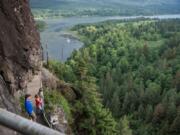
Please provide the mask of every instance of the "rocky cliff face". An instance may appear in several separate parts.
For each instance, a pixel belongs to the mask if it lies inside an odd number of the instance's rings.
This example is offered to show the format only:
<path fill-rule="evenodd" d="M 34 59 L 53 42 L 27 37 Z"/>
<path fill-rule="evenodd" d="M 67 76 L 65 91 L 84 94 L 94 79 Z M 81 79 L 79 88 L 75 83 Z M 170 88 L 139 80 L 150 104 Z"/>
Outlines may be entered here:
<path fill-rule="evenodd" d="M 0 3 L 0 58 L 0 73 L 8 84 L 13 92 L 19 89 L 23 89 L 26 85 L 26 80 L 29 80 L 31 76 L 40 66 L 40 42 L 39 35 L 36 29 L 35 28 L 35 23 L 31 14 L 29 7 L 28 0 L 1 0 Z"/>
<path fill-rule="evenodd" d="M 15 104 L 15 100 L 12 96 L 18 91 L 25 89 L 27 85 L 28 81 L 30 81 L 32 77 L 41 67 L 41 58 L 40 38 L 38 33 L 35 27 L 35 23 L 31 14 L 29 6 L 29 0 L 0 0 L 0 102 L 0 107 L 5 108 L 13 112 L 19 112 Z M 1 128 L 0 131 L 1 133 Z"/>

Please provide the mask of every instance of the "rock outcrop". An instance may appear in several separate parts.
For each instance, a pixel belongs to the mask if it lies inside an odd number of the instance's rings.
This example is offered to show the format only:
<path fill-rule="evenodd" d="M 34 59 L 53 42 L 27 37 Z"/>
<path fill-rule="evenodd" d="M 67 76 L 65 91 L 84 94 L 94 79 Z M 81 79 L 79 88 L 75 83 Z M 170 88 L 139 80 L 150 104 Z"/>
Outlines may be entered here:
<path fill-rule="evenodd" d="M 31 13 L 28 0 L 1 0 L 0 3 L 0 107 L 5 108 L 13 112 L 18 113 L 19 109 L 16 101 L 13 95 L 27 87 L 27 83 L 32 79 L 33 75 L 37 73 L 41 68 L 41 56 L 40 37 L 35 27 L 35 22 Z M 6 133 L 7 134 L 17 134 L 13 131 L 8 130 L 0 126 L 0 134 Z"/>
<path fill-rule="evenodd" d="M 13 96 L 9 94 L 9 91 L 6 84 L 3 79 L 1 75 L 0 78 L 0 108 L 5 108 L 10 111 L 13 112 L 17 113 L 20 112 L 20 109 L 17 103 L 18 103 L 13 97 Z M 18 134 L 16 132 L 0 125 L 0 134 L 3 135 L 14 135 Z"/>
<path fill-rule="evenodd" d="M 49 115 L 50 122 L 52 125 L 53 129 L 54 129 L 63 133 L 69 134 L 71 133 L 67 133 L 69 129 L 68 130 L 69 126 L 68 123 L 65 117 L 65 114 L 62 108 L 58 107 L 56 107 L 53 112 L 52 111 Z"/>
<path fill-rule="evenodd" d="M 45 68 L 43 68 L 42 71 L 42 80 L 43 86 L 46 90 L 46 88 L 53 90 L 57 89 L 58 85 L 59 79 L 55 76 L 48 70 Z"/>
<path fill-rule="evenodd" d="M 9 86 L 11 90 L 12 94 L 13 93 L 18 90 L 21 89 L 25 88 L 26 86 L 27 81 L 31 79 L 32 74 L 34 74 L 39 68 L 41 64 L 40 55 L 41 57 L 40 43 L 40 39 L 39 34 L 36 29 L 35 27 L 35 23 L 30 11 L 28 0 L 1 0 L 0 3 L 0 58 L 0 73 L 3 77 L 5 81 Z"/>
<path fill-rule="evenodd" d="M 68 83 L 63 82 L 65 81 L 60 80 L 53 74 L 48 70 L 44 68 L 42 68 L 42 82 L 44 89 L 55 90 L 59 91 L 69 102 L 72 102 L 77 99 L 77 95 L 78 95 L 80 94 L 76 93 L 76 90 Z"/>

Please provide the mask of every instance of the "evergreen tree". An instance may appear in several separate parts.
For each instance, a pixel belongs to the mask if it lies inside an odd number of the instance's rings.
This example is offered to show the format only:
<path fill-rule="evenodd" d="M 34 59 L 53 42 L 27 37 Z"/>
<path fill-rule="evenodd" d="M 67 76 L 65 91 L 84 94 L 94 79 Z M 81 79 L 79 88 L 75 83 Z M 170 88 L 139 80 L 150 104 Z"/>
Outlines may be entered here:
<path fill-rule="evenodd" d="M 79 117 L 83 116 L 83 120 L 82 118 L 79 120 L 78 129 L 77 127 L 78 131 L 78 135 L 80 131 L 81 134 L 88 134 L 97 135 L 101 134 L 103 135 L 116 134 L 116 123 L 113 118 L 109 110 L 105 109 L 101 103 L 101 100 L 97 91 L 97 87 L 95 83 L 96 82 L 95 78 L 92 77 L 87 75 L 86 68 L 87 70 L 86 65 L 83 64 L 83 59 L 80 65 L 79 63 L 77 66 L 78 72 L 78 76 L 79 74 L 80 81 L 76 81 L 76 86 L 80 91 L 80 92 L 82 95 L 81 101 L 83 104 L 83 108 L 80 108 L 83 110 L 79 111 L 82 113 Z M 81 130 L 82 131 L 84 132 L 81 133 Z"/>
<path fill-rule="evenodd" d="M 124 117 L 120 119 L 118 126 L 119 131 L 119 135 L 132 135 L 132 131 L 129 126 L 129 122 L 126 115 L 125 117 L 124 115 Z"/>
<path fill-rule="evenodd" d="M 145 113 L 146 113 L 146 119 L 145 117 L 146 122 L 151 122 L 152 121 L 153 113 L 153 109 L 152 105 L 147 105 Z"/>

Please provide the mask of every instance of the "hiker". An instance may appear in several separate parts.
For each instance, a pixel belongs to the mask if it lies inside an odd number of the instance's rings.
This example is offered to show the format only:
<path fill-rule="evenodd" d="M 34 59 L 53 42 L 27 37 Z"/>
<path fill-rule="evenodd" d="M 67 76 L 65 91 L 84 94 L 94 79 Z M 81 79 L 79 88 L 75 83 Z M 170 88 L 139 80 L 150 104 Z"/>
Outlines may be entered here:
<path fill-rule="evenodd" d="M 39 96 L 42 100 L 42 108 L 44 111 L 44 96 L 42 88 L 40 88 L 38 94 Z"/>
<path fill-rule="evenodd" d="M 33 104 L 31 100 L 31 95 L 30 94 L 26 94 L 25 97 L 25 109 L 27 113 L 28 113 L 31 120 L 36 121 L 36 116 L 33 109 Z"/>
<path fill-rule="evenodd" d="M 44 96 L 42 88 L 40 88 L 38 94 L 44 101 Z"/>
<path fill-rule="evenodd" d="M 35 98 L 36 110 L 37 114 L 39 114 L 43 113 L 43 101 L 41 97 L 37 94 L 36 93 Z"/>

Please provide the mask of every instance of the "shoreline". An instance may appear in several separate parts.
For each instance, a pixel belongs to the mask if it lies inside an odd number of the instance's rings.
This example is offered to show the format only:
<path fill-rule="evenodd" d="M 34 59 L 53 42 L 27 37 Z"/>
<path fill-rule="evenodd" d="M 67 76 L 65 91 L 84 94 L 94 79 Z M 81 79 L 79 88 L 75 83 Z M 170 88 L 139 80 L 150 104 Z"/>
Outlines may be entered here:
<path fill-rule="evenodd" d="M 123 18 L 121 19 L 126 18 L 124 19 L 129 18 L 133 18 L 131 19 L 138 18 L 157 18 L 162 17 L 172 16 L 176 17 L 174 16 L 179 16 L 178 18 L 180 18 L 180 14 L 180 13 L 178 14 L 164 14 L 148 15 L 121 15 L 117 16 L 119 15 L 105 16 L 100 16 L 96 15 L 90 16 L 89 15 L 85 16 L 77 16 L 79 15 L 75 16 L 66 16 L 50 17 L 34 17 L 35 20 L 47 20 L 51 19 L 54 20 L 73 18 L 97 18 L 95 17 L 100 18 Z M 170 18 L 172 17 L 168 17 Z M 167 17 L 166 19 L 168 19 Z"/>

